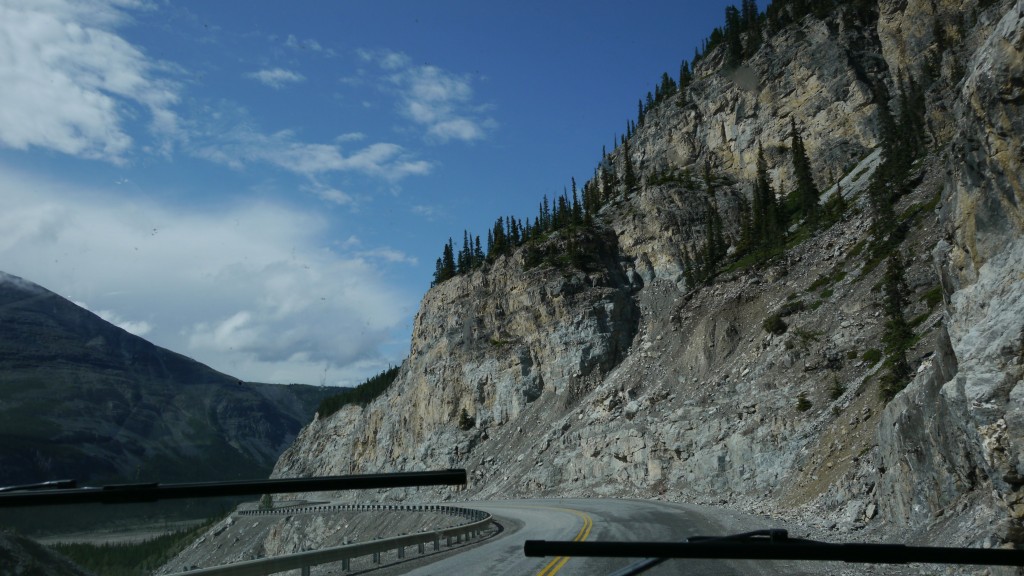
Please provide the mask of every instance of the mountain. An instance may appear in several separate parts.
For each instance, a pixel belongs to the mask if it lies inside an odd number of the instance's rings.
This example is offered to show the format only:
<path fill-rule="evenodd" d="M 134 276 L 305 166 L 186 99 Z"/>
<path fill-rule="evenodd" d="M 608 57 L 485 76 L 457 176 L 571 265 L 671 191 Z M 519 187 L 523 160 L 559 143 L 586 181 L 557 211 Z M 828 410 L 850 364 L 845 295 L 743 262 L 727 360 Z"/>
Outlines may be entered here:
<path fill-rule="evenodd" d="M 756 26 L 724 33 L 692 65 L 692 77 L 645 106 L 629 136 L 602 160 L 587 186 L 589 222 L 533 233 L 529 241 L 457 274 L 442 266 L 416 317 L 409 354 L 391 388 L 366 406 L 351 405 L 307 425 L 275 466 L 274 476 L 467 467 L 473 480 L 461 497 L 568 496 L 668 497 L 800 519 L 824 530 L 879 529 L 896 538 L 957 545 L 1024 545 L 1024 156 L 1024 1 L 892 0 L 847 3 L 774 1 Z M 752 251 L 748 242 L 761 174 L 786 213 L 782 240 Z M 818 213 L 801 205 L 799 191 L 817 187 Z M 390 491 L 390 498 L 425 498 L 421 491 Z M 800 148 L 810 162 L 800 167 Z"/>
<path fill-rule="evenodd" d="M 243 383 L 184 356 L 159 347 L 110 324 L 90 312 L 37 285 L 17 277 L 0 272 L 0 486 L 74 477 L 82 484 L 142 481 L 180 482 L 264 477 L 328 391 L 313 386 Z"/>

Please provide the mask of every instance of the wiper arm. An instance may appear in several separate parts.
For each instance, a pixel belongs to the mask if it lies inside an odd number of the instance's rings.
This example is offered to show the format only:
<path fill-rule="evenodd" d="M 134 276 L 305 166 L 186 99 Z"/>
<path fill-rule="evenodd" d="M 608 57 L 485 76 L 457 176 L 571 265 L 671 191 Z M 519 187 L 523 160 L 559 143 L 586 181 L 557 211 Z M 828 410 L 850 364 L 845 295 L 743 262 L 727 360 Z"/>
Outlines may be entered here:
<path fill-rule="evenodd" d="M 923 563 L 1013 566 L 1024 566 L 1024 550 L 930 547 L 909 546 L 900 544 L 832 543 L 788 537 L 786 530 L 762 530 L 723 537 L 693 537 L 684 542 L 589 542 L 527 540 L 524 545 L 524 554 L 529 557 L 544 556 L 632 557 L 661 559 L 680 558 L 785 560 L 840 561 L 851 563 L 875 563 L 886 564 Z"/>
<path fill-rule="evenodd" d="M 91 503 L 129 503 L 148 502 L 165 499 L 200 498 L 305 492 L 371 489 L 443 485 L 464 485 L 467 481 L 466 472 L 463 468 L 443 471 L 410 472 L 322 477 L 169 484 L 152 483 L 107 485 L 100 487 L 88 487 L 61 489 L 51 489 L 50 483 L 39 483 L 34 490 L 16 486 L 0 489 L 0 508 L 10 507 Z M 74 481 L 58 481 L 60 486 L 74 485 Z"/>

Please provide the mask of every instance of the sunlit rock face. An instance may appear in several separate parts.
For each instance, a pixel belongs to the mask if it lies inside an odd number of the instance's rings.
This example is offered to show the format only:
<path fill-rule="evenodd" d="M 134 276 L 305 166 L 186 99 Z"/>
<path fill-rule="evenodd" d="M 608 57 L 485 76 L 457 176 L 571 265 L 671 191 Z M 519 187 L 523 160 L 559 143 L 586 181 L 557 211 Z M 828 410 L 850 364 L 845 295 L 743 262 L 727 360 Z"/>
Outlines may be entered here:
<path fill-rule="evenodd" d="M 460 497 L 547 495 L 661 496 L 724 504 L 776 514 L 799 514 L 807 523 L 842 531 L 885 525 L 941 543 L 996 545 L 1019 539 L 1023 500 L 1021 373 L 1024 356 L 1024 229 L 1021 140 L 1024 130 L 1022 2 L 884 1 L 868 22 L 847 18 L 842 10 L 824 20 L 810 16 L 773 34 L 740 68 L 725 71 L 723 50 L 715 49 L 697 64 L 693 85 L 650 111 L 629 141 L 630 160 L 640 177 L 638 189 L 615 196 L 596 216 L 585 265 L 528 264 L 524 250 L 431 288 L 422 301 L 407 360 L 391 389 L 366 407 L 351 406 L 308 425 L 277 464 L 275 475 L 466 467 L 472 480 Z M 908 355 L 917 376 L 889 405 L 879 399 L 877 353 L 885 319 L 880 311 L 882 267 L 866 265 L 872 215 L 864 192 L 879 161 L 881 107 L 898 112 L 899 94 L 911 79 L 926 86 L 928 147 L 913 169 L 913 188 L 894 207 L 908 227 L 903 252 L 916 340 Z M 686 263 L 705 242 L 707 204 L 717 206 L 734 241 L 739 208 L 750 195 L 759 146 L 763 148 L 773 189 L 782 197 L 794 188 L 790 133 L 794 123 L 801 132 L 823 200 L 839 189 L 852 207 L 840 223 L 812 235 L 768 266 L 727 269 L 708 286 L 688 286 Z M 379 498 L 452 498 L 451 490 L 393 490 Z M 626 160 L 621 146 L 600 164 L 621 174 Z M 789 330 L 770 334 L 763 323 L 771 314 L 781 314 Z M 547 241 L 554 252 L 570 240 L 564 230 Z"/>

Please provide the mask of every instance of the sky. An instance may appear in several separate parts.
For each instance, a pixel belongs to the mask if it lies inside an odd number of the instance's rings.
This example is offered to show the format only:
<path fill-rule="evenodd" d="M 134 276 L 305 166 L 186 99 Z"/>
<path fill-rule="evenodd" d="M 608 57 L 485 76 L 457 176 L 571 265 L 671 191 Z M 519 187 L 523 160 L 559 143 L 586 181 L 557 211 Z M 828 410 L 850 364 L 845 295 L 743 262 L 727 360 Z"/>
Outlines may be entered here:
<path fill-rule="evenodd" d="M 414 316 L 448 237 L 460 244 L 464 229 L 484 237 L 498 216 L 534 217 L 542 197 L 560 194 L 574 176 L 580 186 L 637 111 L 637 104 L 666 72 L 677 78 L 679 66 L 723 19 L 726 2 L 494 1 L 399 2 L 388 0 L 272 1 L 0 0 L 0 270 L 40 284 L 135 334 L 246 381 L 352 386 L 402 360 L 408 352 Z"/>

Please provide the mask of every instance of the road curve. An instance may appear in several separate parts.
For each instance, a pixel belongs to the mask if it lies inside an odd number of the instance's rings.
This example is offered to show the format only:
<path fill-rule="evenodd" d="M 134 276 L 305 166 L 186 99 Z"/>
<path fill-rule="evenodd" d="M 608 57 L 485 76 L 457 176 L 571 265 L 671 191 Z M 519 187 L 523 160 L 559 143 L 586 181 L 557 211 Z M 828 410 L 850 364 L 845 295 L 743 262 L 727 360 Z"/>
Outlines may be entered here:
<path fill-rule="evenodd" d="M 517 526 L 484 543 L 407 572 L 416 576 L 467 574 L 560 576 L 608 574 L 641 560 L 612 558 L 528 558 L 522 553 L 525 540 L 632 541 L 680 541 L 695 535 L 711 536 L 771 527 L 754 517 L 745 525 L 745 519 L 736 514 L 724 512 L 720 515 L 709 509 L 657 501 L 606 499 L 535 499 L 529 500 L 470 502 L 458 505 L 487 511 L 507 527 Z M 644 573 L 652 575 L 684 574 L 691 575 L 741 575 L 822 574 L 835 572 L 835 564 L 771 561 L 670 560 Z"/>

